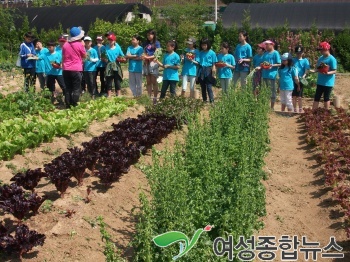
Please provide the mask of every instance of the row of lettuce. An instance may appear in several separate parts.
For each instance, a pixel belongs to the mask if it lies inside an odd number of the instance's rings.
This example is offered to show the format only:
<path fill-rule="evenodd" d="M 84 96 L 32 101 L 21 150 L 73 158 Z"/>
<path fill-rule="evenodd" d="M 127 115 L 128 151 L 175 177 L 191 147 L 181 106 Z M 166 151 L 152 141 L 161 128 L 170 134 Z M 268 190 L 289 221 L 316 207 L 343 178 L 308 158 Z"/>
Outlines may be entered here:
<path fill-rule="evenodd" d="M 180 99 L 171 99 L 154 107 L 147 107 L 145 113 L 134 118 L 128 118 L 112 126 L 113 130 L 108 132 L 104 132 L 99 136 L 93 138 L 89 141 L 82 143 L 81 147 L 69 148 L 67 152 L 55 158 L 49 163 L 45 164 L 44 168 L 30 169 L 22 173 L 18 173 L 10 180 L 14 182 L 0 186 L 0 208 L 3 212 L 11 214 L 20 223 L 16 226 L 8 227 L 0 224 L 0 252 L 21 255 L 30 251 L 35 246 L 44 244 L 46 236 L 29 229 L 27 225 L 22 224 L 23 220 L 39 213 L 39 209 L 48 196 L 37 193 L 36 189 L 43 179 L 54 184 L 62 198 L 68 187 L 79 186 L 83 184 L 84 180 L 88 175 L 86 171 L 90 170 L 90 174 L 98 177 L 101 183 L 107 189 L 114 182 L 118 181 L 121 176 L 129 171 L 130 166 L 138 161 L 139 157 L 154 145 L 159 142 L 176 128 L 180 128 L 189 115 L 199 112 L 203 102 L 195 100 Z M 87 195 L 96 188 L 88 185 Z M 89 112 L 94 109 L 101 112 L 101 108 L 87 108 Z M 66 110 L 69 115 L 77 112 Z M 99 102 L 112 101 L 103 99 Z M 167 114 L 156 114 L 160 111 Z M 86 205 L 90 202 L 87 196 Z M 73 182 L 72 178 L 76 179 L 77 183 Z M 180 117 L 175 118 L 174 113 Z"/>
<path fill-rule="evenodd" d="M 316 152 L 317 159 L 320 164 L 324 172 L 324 176 L 325 185 L 332 188 L 332 198 L 340 204 L 344 218 L 344 222 L 343 227 L 345 228 L 348 238 L 350 238 L 350 187 L 349 183 L 350 165 L 350 138 L 349 134 L 350 126 L 350 116 L 348 111 L 342 108 L 337 108 L 333 111 L 325 110 L 323 107 L 316 110 L 306 109 L 302 119 L 304 120 L 307 133 L 306 138 L 307 142 L 317 148 Z"/>
<path fill-rule="evenodd" d="M 155 245 L 152 240 L 155 236 L 171 231 L 180 231 L 191 237 L 197 229 L 204 228 L 207 233 L 202 235 L 194 248 L 183 257 L 181 261 L 220 261 L 213 252 L 213 240 L 219 236 L 227 239 L 228 235 L 232 235 L 234 240 L 238 240 L 239 236 L 247 237 L 262 226 L 260 218 L 266 213 L 265 206 L 265 189 L 260 181 L 266 177 L 263 171 L 264 157 L 268 150 L 268 94 L 262 93 L 257 101 L 247 91 L 228 94 L 210 110 L 210 120 L 205 120 L 197 118 L 189 123 L 189 129 L 185 142 L 176 144 L 173 150 L 166 150 L 159 160 L 159 152 L 154 152 L 152 166 L 146 167 L 144 171 L 147 176 L 151 189 L 149 198 L 141 193 L 140 199 L 142 203 L 138 218 L 137 231 L 133 241 L 133 246 L 135 250 L 135 261 L 169 261 L 185 250 L 186 246 L 180 244 L 180 253 L 177 245 L 171 245 L 166 248 L 161 248 Z M 226 256 L 221 259 L 227 261 Z"/>
<path fill-rule="evenodd" d="M 92 100 L 86 103 L 82 103 L 72 109 L 48 111 L 44 110 L 40 110 L 20 116 L 10 119 L 3 120 L 0 124 L 0 160 L 9 160 L 16 154 L 22 154 L 25 149 L 37 147 L 43 142 L 51 142 L 55 136 L 66 136 L 72 133 L 82 131 L 86 129 L 90 123 L 94 120 L 102 121 L 113 115 L 121 113 L 131 106 L 135 104 L 135 100 L 131 100 L 115 97 L 111 99 L 101 98 L 97 100 Z"/>

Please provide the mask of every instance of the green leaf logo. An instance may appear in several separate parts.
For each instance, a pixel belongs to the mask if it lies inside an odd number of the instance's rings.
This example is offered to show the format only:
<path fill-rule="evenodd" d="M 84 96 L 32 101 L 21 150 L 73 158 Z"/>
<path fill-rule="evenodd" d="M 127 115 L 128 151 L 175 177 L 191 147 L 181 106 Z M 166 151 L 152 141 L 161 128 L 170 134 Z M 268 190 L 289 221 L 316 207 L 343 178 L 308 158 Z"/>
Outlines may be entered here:
<path fill-rule="evenodd" d="M 173 244 L 179 242 L 180 248 L 179 254 L 173 257 L 173 261 L 181 257 L 191 250 L 193 247 L 197 242 L 201 234 L 205 231 L 211 231 L 212 227 L 214 226 L 208 225 L 203 229 L 198 229 L 194 234 L 194 235 L 191 240 L 183 233 L 178 231 L 170 231 L 157 236 L 153 238 L 153 242 L 158 246 L 163 248 Z"/>

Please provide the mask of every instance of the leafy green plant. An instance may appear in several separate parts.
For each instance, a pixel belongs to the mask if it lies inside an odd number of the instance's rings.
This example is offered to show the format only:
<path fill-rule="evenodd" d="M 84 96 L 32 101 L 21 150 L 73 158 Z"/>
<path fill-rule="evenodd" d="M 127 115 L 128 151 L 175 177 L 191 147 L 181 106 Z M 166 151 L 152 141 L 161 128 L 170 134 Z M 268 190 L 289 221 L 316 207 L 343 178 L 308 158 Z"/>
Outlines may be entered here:
<path fill-rule="evenodd" d="M 170 97 L 162 100 L 155 106 L 151 105 L 147 106 L 146 107 L 144 114 L 163 114 L 169 117 L 176 117 L 179 123 L 183 123 L 193 118 L 194 115 L 198 113 L 203 106 L 203 102 L 197 99 L 188 98 L 182 97 Z"/>
<path fill-rule="evenodd" d="M 105 241 L 104 256 L 105 254 L 106 260 L 104 261 L 109 262 L 123 262 L 127 260 L 123 259 L 120 255 L 120 253 L 117 249 L 114 243 L 111 239 L 111 235 L 107 232 L 106 227 L 107 226 L 105 222 L 104 221 L 102 216 L 98 216 L 97 219 L 98 225 L 100 226 L 100 230 L 102 241 Z"/>
<path fill-rule="evenodd" d="M 45 200 L 41 206 L 40 209 L 40 211 L 44 213 L 48 213 L 52 211 L 53 203 L 51 200 Z"/>
<path fill-rule="evenodd" d="M 257 101 L 250 91 L 235 92 L 230 90 L 229 96 L 225 96 L 210 109 L 210 119 L 193 118 L 188 127 L 188 133 L 184 144 L 176 143 L 172 150 L 167 149 L 161 157 L 153 152 L 152 165 L 145 170 L 151 189 L 151 201 L 141 194 L 140 200 L 142 204 L 138 217 L 137 232 L 133 242 L 136 261 L 170 261 L 173 256 L 178 253 L 177 247 L 170 246 L 165 249 L 160 249 L 152 242 L 152 238 L 160 234 L 170 231 L 180 231 L 189 236 L 198 229 L 210 224 L 215 227 L 207 234 L 201 236 L 194 248 L 181 259 L 185 261 L 222 261 L 212 253 L 212 241 L 219 236 L 226 238 L 229 233 L 236 241 L 239 236 L 250 236 L 254 230 L 261 228 L 260 217 L 265 214 L 265 192 L 261 180 L 265 176 L 262 168 L 264 164 L 264 157 L 268 149 L 268 101 L 269 95 L 267 90 L 262 90 Z"/>
<path fill-rule="evenodd" d="M 0 125 L 0 159 L 10 159 L 17 153 L 23 153 L 24 149 L 38 146 L 42 142 L 52 141 L 54 136 L 66 136 L 72 133 L 85 130 L 88 125 L 94 120 L 99 120 L 101 121 L 113 115 L 124 111 L 129 106 L 133 105 L 135 101 L 116 97 L 111 99 L 102 98 L 85 103 L 80 104 L 72 109 L 52 112 L 40 112 L 38 116 L 29 115 L 25 119 L 17 118 L 4 121 Z"/>

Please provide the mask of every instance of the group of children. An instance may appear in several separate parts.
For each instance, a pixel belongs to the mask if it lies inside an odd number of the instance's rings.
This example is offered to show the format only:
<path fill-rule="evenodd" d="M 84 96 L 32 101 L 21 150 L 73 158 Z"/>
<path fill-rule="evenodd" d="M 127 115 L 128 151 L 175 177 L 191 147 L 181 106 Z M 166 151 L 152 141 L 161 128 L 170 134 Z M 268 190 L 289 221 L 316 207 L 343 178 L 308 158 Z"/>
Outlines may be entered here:
<path fill-rule="evenodd" d="M 116 35 L 110 32 L 105 35 L 108 44 L 103 44 L 104 38 L 100 35 L 96 37 L 96 45 L 92 47 L 93 40 L 88 35 L 82 39 L 87 55 L 83 62 L 83 81 L 92 97 L 102 94 L 110 97 L 114 81 L 116 95 L 120 95 L 121 83 L 123 79 L 123 73 L 120 63 L 128 62 L 129 80 L 130 88 L 134 97 L 142 96 L 142 77 L 145 76 L 148 95 L 151 97 L 153 92 L 153 102 L 157 103 L 159 67 L 164 68 L 160 98 L 164 98 L 169 87 L 171 95 L 176 95 L 176 84 L 180 79 L 178 70 L 182 67 L 180 74 L 182 80 L 182 96 L 186 93 L 188 82 L 190 87 L 190 97 L 194 97 L 195 84 L 199 83 L 201 88 L 203 102 L 214 102 L 214 96 L 212 86 L 216 84 L 216 77 L 219 78 L 223 92 L 227 93 L 233 80 L 233 88 L 240 82 L 241 89 L 247 85 L 247 76 L 254 69 L 252 83 L 254 92 L 257 96 L 259 88 L 265 86 L 271 88 L 271 108 L 274 109 L 277 93 L 279 92 L 283 112 L 285 110 L 297 112 L 297 106 L 302 113 L 302 106 L 303 84 L 308 73 L 312 71 L 308 59 L 303 58 L 304 48 L 300 45 L 295 48 L 295 57 L 288 53 L 280 54 L 275 48 L 278 44 L 273 40 L 267 40 L 257 45 L 256 53 L 253 57 L 252 47 L 249 43 L 248 34 L 244 31 L 240 32 L 238 36 L 239 42 L 232 53 L 229 44 L 225 42 L 221 44 L 220 53 L 216 54 L 211 48 L 211 42 L 207 39 L 201 39 L 197 50 L 196 40 L 190 37 L 186 41 L 187 46 L 180 56 L 177 52 L 177 44 L 175 40 L 168 41 L 166 45 L 166 51 L 161 62 L 159 60 L 161 47 L 154 30 L 148 30 L 146 42 L 142 43 L 139 35 L 132 36 L 131 45 L 127 48 L 125 56 L 117 41 Z M 36 74 L 42 88 L 46 85 L 55 97 L 55 83 L 56 81 L 65 93 L 65 87 L 62 75 L 62 47 L 67 40 L 68 35 L 61 35 L 58 40 L 58 46 L 53 40 L 47 43 L 46 49 L 39 40 L 35 43 L 37 57 L 36 66 Z M 319 48 L 321 55 L 316 66 L 318 67 L 322 64 L 327 64 L 330 70 L 318 72 L 317 89 L 314 101 L 314 108 L 318 107 L 321 96 L 324 95 L 325 107 L 329 109 L 329 99 L 334 83 L 337 64 L 335 59 L 330 53 L 330 45 L 326 42 L 321 42 Z M 97 75 L 100 76 L 101 88 L 99 93 L 97 87 Z M 278 88 L 276 79 L 279 75 Z"/>

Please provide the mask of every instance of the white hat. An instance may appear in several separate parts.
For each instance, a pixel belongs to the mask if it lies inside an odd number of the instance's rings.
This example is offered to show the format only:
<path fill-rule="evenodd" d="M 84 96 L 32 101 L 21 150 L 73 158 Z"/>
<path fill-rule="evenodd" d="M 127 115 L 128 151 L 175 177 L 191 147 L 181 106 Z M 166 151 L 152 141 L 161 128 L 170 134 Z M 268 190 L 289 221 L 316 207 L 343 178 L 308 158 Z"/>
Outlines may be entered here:
<path fill-rule="evenodd" d="M 85 38 L 84 36 L 84 41 L 92 41 L 91 37 L 87 36 Z"/>
<path fill-rule="evenodd" d="M 70 36 L 68 40 L 69 42 L 73 42 L 79 40 L 81 40 L 84 36 L 85 32 L 79 27 L 72 27 L 70 30 Z"/>

